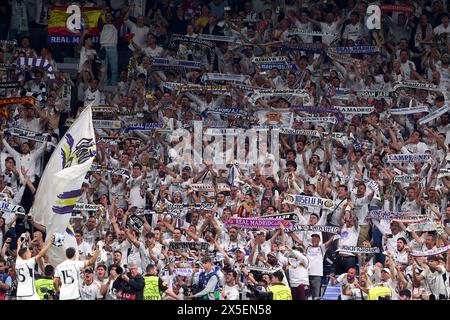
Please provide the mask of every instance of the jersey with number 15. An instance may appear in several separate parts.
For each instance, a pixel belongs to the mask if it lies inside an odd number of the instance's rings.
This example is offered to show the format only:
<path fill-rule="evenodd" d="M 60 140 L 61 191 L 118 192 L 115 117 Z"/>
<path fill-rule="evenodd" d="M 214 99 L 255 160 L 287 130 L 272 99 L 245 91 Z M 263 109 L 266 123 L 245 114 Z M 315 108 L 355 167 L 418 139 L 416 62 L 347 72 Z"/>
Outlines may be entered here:
<path fill-rule="evenodd" d="M 60 300 L 67 300 L 76 299 L 80 298 L 80 293 L 79 289 L 80 281 L 80 275 L 81 271 L 85 266 L 86 261 L 76 261 L 67 259 L 56 267 L 56 271 L 55 276 L 59 278 L 61 282 L 60 293 Z"/>

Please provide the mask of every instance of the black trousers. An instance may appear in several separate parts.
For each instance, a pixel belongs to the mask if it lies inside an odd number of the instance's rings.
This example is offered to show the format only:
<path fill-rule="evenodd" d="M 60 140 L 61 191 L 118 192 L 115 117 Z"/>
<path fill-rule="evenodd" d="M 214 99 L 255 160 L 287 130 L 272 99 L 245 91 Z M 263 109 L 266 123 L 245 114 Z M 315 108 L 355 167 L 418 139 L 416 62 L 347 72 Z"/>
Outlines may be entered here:
<path fill-rule="evenodd" d="M 336 275 L 343 274 L 341 273 L 346 273 L 350 267 L 356 267 L 357 263 L 357 258 L 354 256 L 338 256 L 336 259 L 336 270 L 335 268 Z"/>

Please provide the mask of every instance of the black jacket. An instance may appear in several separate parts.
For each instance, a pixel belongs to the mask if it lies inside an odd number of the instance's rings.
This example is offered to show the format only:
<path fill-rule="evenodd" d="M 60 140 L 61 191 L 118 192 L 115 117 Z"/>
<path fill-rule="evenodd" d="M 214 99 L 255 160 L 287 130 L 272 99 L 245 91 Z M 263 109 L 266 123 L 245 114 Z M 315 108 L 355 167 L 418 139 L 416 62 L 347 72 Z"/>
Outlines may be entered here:
<path fill-rule="evenodd" d="M 145 285 L 145 281 L 142 275 L 138 274 L 136 277 L 132 278 L 130 271 L 127 275 L 130 279 L 129 282 L 124 281 L 120 276 L 117 278 L 113 284 L 113 288 L 117 290 L 117 300 L 143 300 L 143 292 Z"/>

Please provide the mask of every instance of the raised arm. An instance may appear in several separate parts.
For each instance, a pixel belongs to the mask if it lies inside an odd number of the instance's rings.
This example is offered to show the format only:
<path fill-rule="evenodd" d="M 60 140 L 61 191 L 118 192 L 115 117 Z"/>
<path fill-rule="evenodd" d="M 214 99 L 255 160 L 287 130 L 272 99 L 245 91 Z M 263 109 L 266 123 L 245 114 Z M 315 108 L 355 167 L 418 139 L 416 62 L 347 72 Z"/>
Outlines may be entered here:
<path fill-rule="evenodd" d="M 47 252 L 51 246 L 53 242 L 55 239 L 55 235 L 53 234 L 52 233 L 51 237 L 48 242 L 45 246 L 35 257 L 36 261 L 37 261 L 43 257 Z"/>

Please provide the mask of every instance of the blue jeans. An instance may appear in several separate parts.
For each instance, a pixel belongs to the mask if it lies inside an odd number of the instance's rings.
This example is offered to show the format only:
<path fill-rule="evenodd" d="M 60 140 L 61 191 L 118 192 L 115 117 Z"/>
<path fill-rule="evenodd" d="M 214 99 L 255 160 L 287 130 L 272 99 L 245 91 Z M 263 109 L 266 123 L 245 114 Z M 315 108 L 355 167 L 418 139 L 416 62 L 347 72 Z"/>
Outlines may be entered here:
<path fill-rule="evenodd" d="M 104 46 L 106 54 L 105 59 L 103 63 L 108 71 L 108 67 L 110 68 L 111 72 L 110 85 L 115 86 L 117 82 L 118 76 L 118 54 L 117 47 L 115 46 Z M 108 74 L 107 72 L 106 77 Z"/>

